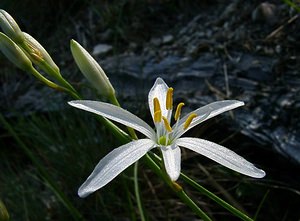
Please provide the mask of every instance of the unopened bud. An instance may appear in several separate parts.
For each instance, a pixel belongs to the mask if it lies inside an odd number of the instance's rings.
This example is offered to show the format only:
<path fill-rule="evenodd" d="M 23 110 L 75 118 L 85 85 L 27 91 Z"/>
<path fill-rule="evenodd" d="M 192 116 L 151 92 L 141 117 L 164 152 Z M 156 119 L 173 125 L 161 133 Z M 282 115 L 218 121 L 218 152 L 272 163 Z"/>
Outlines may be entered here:
<path fill-rule="evenodd" d="M 28 71 L 32 69 L 32 63 L 28 57 L 26 55 L 20 48 L 19 46 L 12 41 L 9 37 L 4 34 L 0 32 L 0 49 L 5 56 L 13 63 L 18 67 L 23 70 L 26 71 Z"/>
<path fill-rule="evenodd" d="M 88 80 L 101 94 L 105 96 L 110 97 L 115 95 L 115 91 L 108 78 L 100 66 L 92 56 L 78 43 L 74 40 L 71 40 L 70 47 L 71 45 L 71 51 L 74 59 L 77 65 L 81 71 Z"/>
<path fill-rule="evenodd" d="M 7 210 L 3 202 L 0 200 L 0 221 L 8 221 L 9 219 L 9 215 Z"/>
<path fill-rule="evenodd" d="M 15 20 L 4 10 L 0 9 L 0 25 L 4 33 L 11 38 L 14 42 L 18 43 L 22 43 L 24 40 L 25 39 L 24 34 L 23 34 Z"/>
<path fill-rule="evenodd" d="M 60 72 L 58 67 L 53 60 L 49 54 L 41 44 L 35 39 L 30 35 L 27 33 L 23 32 L 25 39 L 24 44 L 21 45 L 21 46 L 25 44 L 25 47 L 23 47 L 31 61 L 38 66 L 44 71 L 47 73 L 50 71 L 48 71 L 49 69 L 47 68 L 51 68 L 54 71 L 49 74 L 57 73 L 58 75 Z"/>

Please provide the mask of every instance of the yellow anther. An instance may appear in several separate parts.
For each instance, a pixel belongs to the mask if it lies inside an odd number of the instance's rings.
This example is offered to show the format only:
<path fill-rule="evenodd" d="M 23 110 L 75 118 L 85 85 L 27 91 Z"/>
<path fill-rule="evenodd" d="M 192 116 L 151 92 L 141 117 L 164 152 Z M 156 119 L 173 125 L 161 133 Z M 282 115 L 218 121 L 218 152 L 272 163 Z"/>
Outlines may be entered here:
<path fill-rule="evenodd" d="M 178 104 L 175 114 L 174 119 L 175 117 L 175 121 L 177 121 L 179 118 L 181 114 L 181 110 L 182 108 L 185 104 L 182 102 Z"/>
<path fill-rule="evenodd" d="M 158 111 L 161 111 L 160 105 L 159 101 L 157 97 L 156 96 L 153 100 L 154 109 L 154 113 Z"/>
<path fill-rule="evenodd" d="M 184 130 L 188 128 L 190 125 L 192 121 L 196 116 L 197 118 L 197 114 L 193 113 L 189 115 L 184 124 Z"/>
<path fill-rule="evenodd" d="M 162 116 L 161 111 L 156 111 L 154 114 L 154 122 L 157 123 L 161 122 Z"/>
<path fill-rule="evenodd" d="M 169 122 L 168 122 L 167 118 L 163 117 L 162 118 L 164 122 L 165 127 L 166 129 L 169 133 L 172 132 L 172 129 Z"/>
<path fill-rule="evenodd" d="M 168 89 L 166 97 L 166 108 L 167 110 L 171 110 L 173 107 L 173 88 L 172 87 L 168 88 Z"/>

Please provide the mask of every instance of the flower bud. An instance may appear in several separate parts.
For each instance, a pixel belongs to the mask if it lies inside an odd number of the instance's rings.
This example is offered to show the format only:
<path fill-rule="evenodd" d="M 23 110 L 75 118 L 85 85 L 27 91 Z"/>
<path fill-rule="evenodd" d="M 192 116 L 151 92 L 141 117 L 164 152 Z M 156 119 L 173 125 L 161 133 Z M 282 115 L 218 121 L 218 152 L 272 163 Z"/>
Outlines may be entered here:
<path fill-rule="evenodd" d="M 12 17 L 5 11 L 1 9 L 0 10 L 0 25 L 4 33 L 11 38 L 14 42 L 18 43 L 22 43 L 24 40 L 25 39 L 24 35 L 20 29 L 18 25 Z"/>
<path fill-rule="evenodd" d="M 13 63 L 18 67 L 23 70 L 26 71 L 30 71 L 32 68 L 32 63 L 28 57 L 26 55 L 20 48 L 19 46 L 12 41 L 9 37 L 4 34 L 0 32 L 0 49 L 5 56 Z"/>
<path fill-rule="evenodd" d="M 60 72 L 58 67 L 52 59 L 51 57 L 42 45 L 35 39 L 30 35 L 27 33 L 23 32 L 25 39 L 24 44 L 21 45 L 21 46 L 25 44 L 25 47 L 22 48 L 27 52 L 28 56 L 32 62 L 38 66 L 44 71 L 47 73 L 52 74 L 53 72 L 59 74 Z M 54 71 L 50 73 L 48 71 L 48 67 L 49 67 Z"/>
<path fill-rule="evenodd" d="M 92 56 L 78 43 L 74 40 L 71 40 L 70 47 L 71 45 L 71 51 L 74 59 L 77 65 L 81 71 L 91 84 L 103 95 L 108 97 L 112 97 L 115 96 L 115 91 L 108 78 L 100 66 Z"/>
<path fill-rule="evenodd" d="M 9 215 L 7 210 L 5 206 L 1 200 L 0 201 L 0 221 L 8 221 L 9 219 Z"/>

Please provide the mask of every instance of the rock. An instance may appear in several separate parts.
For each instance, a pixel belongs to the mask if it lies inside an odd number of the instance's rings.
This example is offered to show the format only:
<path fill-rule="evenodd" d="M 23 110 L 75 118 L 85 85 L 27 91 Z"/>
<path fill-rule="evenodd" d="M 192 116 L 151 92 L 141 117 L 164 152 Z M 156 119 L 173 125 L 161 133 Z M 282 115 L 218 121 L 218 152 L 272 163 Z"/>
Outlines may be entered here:
<path fill-rule="evenodd" d="M 164 44 L 168 44 L 172 42 L 174 38 L 174 36 L 172 35 L 165 35 L 164 37 L 163 35 L 162 43 Z"/>
<path fill-rule="evenodd" d="M 153 44 L 155 46 L 159 46 L 161 44 L 162 40 L 159 38 L 153 38 L 150 40 L 150 44 Z"/>
<path fill-rule="evenodd" d="M 101 55 L 105 54 L 111 51 L 113 47 L 111 45 L 105 44 L 98 44 L 93 48 L 93 52 L 92 53 L 94 56 Z"/>
<path fill-rule="evenodd" d="M 259 4 L 252 13 L 252 20 L 255 22 L 262 22 L 270 25 L 274 25 L 275 24 L 277 20 L 276 13 L 276 6 L 273 4 L 266 2 L 262 2 L 264 3 Z"/>

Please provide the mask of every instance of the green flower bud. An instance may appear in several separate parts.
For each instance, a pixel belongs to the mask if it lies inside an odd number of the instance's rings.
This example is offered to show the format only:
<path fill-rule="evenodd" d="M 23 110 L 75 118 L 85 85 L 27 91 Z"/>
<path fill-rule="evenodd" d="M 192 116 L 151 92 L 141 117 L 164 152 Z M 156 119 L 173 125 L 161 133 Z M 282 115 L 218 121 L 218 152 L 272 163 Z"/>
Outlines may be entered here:
<path fill-rule="evenodd" d="M 0 10 L 0 25 L 4 33 L 17 43 L 19 43 L 23 42 L 25 38 L 17 23 L 15 21 L 7 12 L 1 9 Z"/>
<path fill-rule="evenodd" d="M 0 201 L 0 221 L 8 221 L 9 219 L 9 215 L 7 210 L 5 206 L 1 200 Z"/>
<path fill-rule="evenodd" d="M 5 56 L 13 63 L 18 67 L 23 70 L 26 71 L 30 71 L 32 68 L 32 63 L 28 57 L 26 55 L 20 48 L 19 46 L 12 41 L 9 37 L 4 34 L 0 32 L 0 49 Z"/>
<path fill-rule="evenodd" d="M 81 71 L 91 84 L 103 95 L 110 98 L 115 96 L 115 91 L 108 78 L 100 66 L 92 56 L 78 43 L 74 40 L 71 40 L 70 44 L 73 57 L 77 65 Z"/>
<path fill-rule="evenodd" d="M 42 70 L 51 75 L 53 75 L 53 73 L 59 74 L 60 72 L 58 67 L 52 59 L 51 57 L 42 45 L 35 39 L 32 36 L 27 33 L 23 32 L 25 39 L 24 44 L 19 45 L 26 51 L 26 52 L 31 61 L 42 69 Z M 53 71 L 49 73 L 49 68 Z"/>

